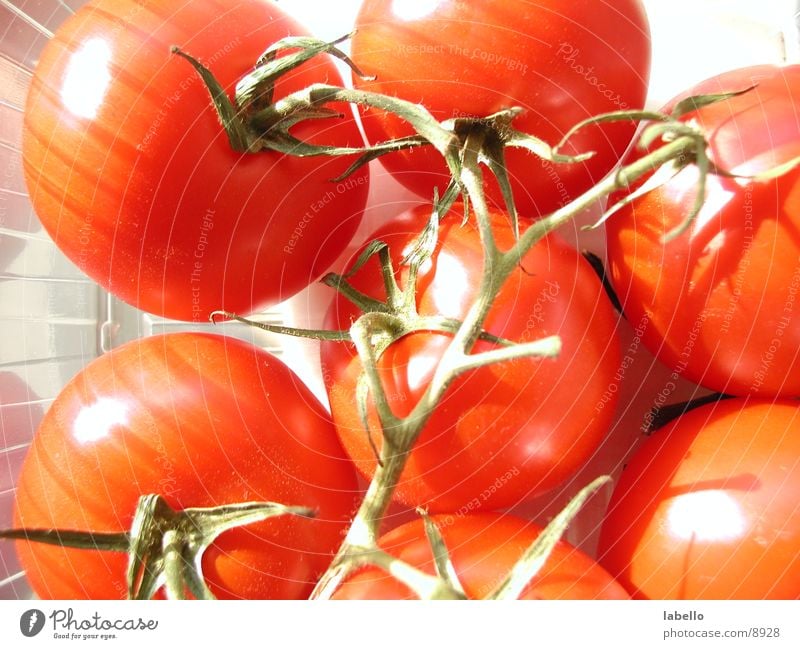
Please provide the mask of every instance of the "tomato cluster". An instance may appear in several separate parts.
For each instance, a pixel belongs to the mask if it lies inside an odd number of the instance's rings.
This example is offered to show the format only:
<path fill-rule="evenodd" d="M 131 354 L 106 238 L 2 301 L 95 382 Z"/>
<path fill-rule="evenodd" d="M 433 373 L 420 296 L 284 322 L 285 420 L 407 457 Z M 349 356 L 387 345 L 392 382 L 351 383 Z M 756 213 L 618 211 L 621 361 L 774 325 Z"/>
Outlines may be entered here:
<path fill-rule="evenodd" d="M 390 218 L 367 239 L 341 275 L 327 274 L 322 281 L 337 290 L 320 330 L 280 330 L 321 340 L 321 363 L 330 413 L 279 359 L 245 342 L 197 332 L 140 339 L 103 355 L 71 380 L 49 409 L 31 445 L 17 487 L 13 537 L 30 582 L 41 598 L 131 596 L 133 567 L 145 563 L 145 595 L 203 594 L 197 576 L 216 597 L 305 598 L 346 567 L 329 596 L 346 599 L 422 597 L 432 580 L 453 597 L 493 597 L 545 535 L 535 522 L 500 510 L 528 511 L 599 462 L 612 473 L 627 459 L 604 516 L 596 553 L 557 541 L 517 595 L 524 599 L 800 598 L 800 403 L 800 120 L 800 66 L 732 70 L 686 91 L 656 115 L 642 112 L 651 67 L 649 27 L 640 0 L 517 3 L 364 1 L 356 22 L 351 57 L 310 37 L 268 0 L 203 0 L 174 7 L 164 0 L 92 0 L 66 23 L 42 54 L 28 97 L 23 145 L 25 174 L 35 210 L 58 246 L 91 278 L 117 296 L 150 313 L 190 321 L 242 316 L 287 298 L 321 276 L 350 242 L 365 208 L 370 176 L 364 163 L 381 154 L 385 169 L 427 202 Z M 664 364 L 657 407 L 683 384 L 695 394 L 720 393 L 652 434 L 630 458 L 610 441 L 627 420 L 616 411 L 629 390 L 640 343 Z M 606 278 L 553 230 L 590 203 L 609 196 Z M 220 528 L 197 552 L 195 536 L 240 504 L 281 513 Z M 167 565 L 175 538 L 197 563 L 177 585 Z M 344 91 L 331 53 L 352 65 L 354 91 Z M 391 504 L 414 519 L 380 535 Z M 638 121 L 647 121 L 640 147 L 631 147 Z M 441 575 L 441 546 L 456 577 Z M 161 509 L 142 513 L 154 493 Z M 360 140 L 357 116 L 370 143 Z"/>

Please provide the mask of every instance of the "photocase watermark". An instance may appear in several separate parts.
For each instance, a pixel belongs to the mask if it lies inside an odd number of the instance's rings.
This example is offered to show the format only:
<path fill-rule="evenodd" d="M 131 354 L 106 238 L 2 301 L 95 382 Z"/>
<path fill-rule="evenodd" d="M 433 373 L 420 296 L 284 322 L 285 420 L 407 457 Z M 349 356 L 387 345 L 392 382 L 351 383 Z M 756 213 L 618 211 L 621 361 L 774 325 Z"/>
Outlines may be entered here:
<path fill-rule="evenodd" d="M 465 48 L 452 44 L 448 46 L 449 50 L 449 54 L 463 57 L 472 60 L 477 60 L 487 64 L 503 67 L 512 72 L 520 72 L 523 76 L 527 74 L 528 69 L 528 65 L 518 59 L 486 50 L 479 47 L 469 48 Z"/>
<path fill-rule="evenodd" d="M 688 366 L 702 328 L 705 323 L 707 317 L 705 312 L 701 312 L 696 319 L 692 328 L 682 349 L 677 363 L 667 382 L 655 398 L 653 406 L 644 419 L 640 429 L 645 434 L 650 432 L 654 420 L 658 412 L 667 402 L 671 396 L 678 388 L 678 382 Z"/>
<path fill-rule="evenodd" d="M 595 412 L 598 413 L 607 406 L 618 392 L 621 384 L 628 370 L 632 367 L 635 362 L 637 353 L 641 345 L 642 339 L 649 323 L 649 318 L 645 314 L 634 329 L 634 336 L 628 347 L 623 354 L 620 364 L 611 381 L 598 402 L 595 407 Z"/>
<path fill-rule="evenodd" d="M 545 322 L 545 308 L 547 304 L 555 303 L 560 293 L 560 286 L 557 280 L 546 280 L 544 286 L 541 290 L 531 309 L 525 328 L 520 336 L 520 340 L 524 342 L 530 341 L 534 337 L 534 332 L 541 329 Z"/>
<path fill-rule="evenodd" d="M 400 56 L 429 55 L 441 55 L 458 56 L 470 61 L 479 61 L 486 64 L 503 67 L 512 72 L 518 72 L 525 76 L 528 71 L 528 65 L 519 59 L 487 50 L 480 47 L 465 48 L 454 44 L 434 43 L 421 43 L 419 44 L 402 44 L 397 47 L 397 51 Z"/>
<path fill-rule="evenodd" d="M 27 637 L 33 637 L 39 634 L 45 626 L 45 615 L 40 609 L 29 609 L 22 614 L 20 618 L 20 630 L 23 635 Z"/>
<path fill-rule="evenodd" d="M 540 159 L 541 164 L 553 186 L 559 194 L 560 203 L 559 207 L 563 207 L 570 203 L 572 199 L 569 194 L 563 181 L 554 164 L 546 159 L 542 158 Z"/>
<path fill-rule="evenodd" d="M 623 100 L 622 95 L 600 79 L 597 76 L 595 65 L 587 66 L 579 62 L 581 54 L 581 50 L 568 42 L 561 42 L 556 53 L 570 68 L 574 73 L 584 78 L 588 84 L 596 88 L 598 92 L 621 110 L 626 110 L 630 108 L 629 104 Z"/>
<path fill-rule="evenodd" d="M 750 255 L 754 242 L 753 215 L 753 195 L 752 188 L 747 187 L 744 194 L 744 202 L 742 210 L 743 216 L 743 244 L 740 264 L 734 282 L 733 293 L 723 318 L 723 322 L 719 328 L 722 335 L 727 334 L 736 315 L 737 308 L 741 297 L 745 279 L 745 274 L 751 263 Z"/>
<path fill-rule="evenodd" d="M 19 620 L 20 632 L 26 637 L 34 637 L 44 630 L 49 617 L 53 639 L 79 641 L 94 640 L 110 640 L 118 638 L 118 632 L 153 631 L 157 629 L 159 624 L 158 620 L 138 617 L 126 618 L 108 618 L 97 612 L 88 617 L 78 617 L 72 608 L 62 609 L 55 609 L 47 615 L 41 610 L 35 608 L 24 611 Z"/>
<path fill-rule="evenodd" d="M 159 624 L 158 620 L 139 617 L 123 618 L 108 618 L 97 612 L 88 617 L 78 617 L 72 608 L 65 609 L 55 609 L 47 616 L 41 609 L 29 609 L 20 616 L 20 632 L 27 637 L 34 637 L 43 631 L 49 618 L 53 639 L 79 641 L 94 640 L 109 640 L 116 639 L 119 632 L 153 631 L 157 629 Z"/>
<path fill-rule="evenodd" d="M 210 244 L 209 236 L 214 226 L 214 218 L 217 211 L 209 207 L 206 211 L 201 221 L 198 239 L 193 255 L 193 260 L 190 274 L 192 319 L 195 323 L 204 319 L 201 304 L 203 263 L 203 259 Z"/>
<path fill-rule="evenodd" d="M 292 232 L 288 241 L 283 248 L 283 252 L 288 255 L 293 254 L 298 244 L 303 237 L 308 227 L 325 207 L 332 203 L 337 197 L 345 194 L 351 190 L 366 185 L 369 181 L 368 176 L 362 174 L 357 176 L 351 176 L 333 186 L 329 189 L 319 198 L 312 202 L 299 220 L 296 226 Z"/>
<path fill-rule="evenodd" d="M 759 366 L 753 375 L 754 381 L 750 388 L 751 392 L 757 393 L 763 385 L 775 361 L 776 356 L 781 348 L 786 333 L 792 325 L 797 326 L 797 322 L 793 323 L 800 286 L 800 258 L 787 291 L 782 310 L 772 338 L 767 349 L 761 355 Z M 794 353 L 791 349 L 788 354 L 792 355 Z"/>

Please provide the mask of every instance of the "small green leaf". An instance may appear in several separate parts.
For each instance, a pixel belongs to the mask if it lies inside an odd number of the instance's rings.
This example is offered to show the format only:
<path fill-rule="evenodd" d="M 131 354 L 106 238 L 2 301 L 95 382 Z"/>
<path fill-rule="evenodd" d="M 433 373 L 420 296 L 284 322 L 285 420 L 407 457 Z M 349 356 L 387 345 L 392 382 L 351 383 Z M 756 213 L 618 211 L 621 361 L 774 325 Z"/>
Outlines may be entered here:
<path fill-rule="evenodd" d="M 337 341 L 347 341 L 351 339 L 348 331 L 325 330 L 313 330 L 290 327 L 251 320 L 226 311 L 213 311 L 209 318 L 213 324 L 217 324 L 217 318 L 222 317 L 229 321 L 235 321 L 250 327 L 257 328 L 272 333 L 316 340 Z"/>
<path fill-rule="evenodd" d="M 756 174 L 751 177 L 755 182 L 767 182 L 778 178 L 790 172 L 800 166 L 800 156 L 799 156 L 777 166 L 763 172 Z"/>
<path fill-rule="evenodd" d="M 723 93 L 700 95 L 691 96 L 677 103 L 670 114 L 673 119 L 679 119 L 687 114 L 695 111 L 707 106 L 739 96 L 754 90 L 757 86 L 757 84 L 742 90 Z"/>
<path fill-rule="evenodd" d="M 414 245 L 402 259 L 400 264 L 418 269 L 432 256 L 435 251 L 438 241 L 440 220 L 442 215 L 441 206 L 438 200 L 438 191 L 435 190 L 434 204 L 429 218 L 423 230 L 414 242 Z"/>
<path fill-rule="evenodd" d="M 344 275 L 344 279 L 349 279 L 355 275 L 371 258 L 378 254 L 383 250 L 387 250 L 388 246 L 385 242 L 378 240 L 374 240 L 369 243 L 360 254 L 352 268 Z"/>
<path fill-rule="evenodd" d="M 596 229 L 600 227 L 612 216 L 628 205 L 651 192 L 665 185 L 679 173 L 680 169 L 676 169 L 672 164 L 665 164 L 658 169 L 644 184 L 608 208 L 594 224 L 585 226 L 583 229 L 588 230 Z"/>
<path fill-rule="evenodd" d="M 0 539 L 13 540 L 25 540 L 33 542 L 70 548 L 105 551 L 127 552 L 130 544 L 130 537 L 127 532 L 115 533 L 96 533 L 71 530 L 43 529 L 15 529 L 0 530 Z"/>
<path fill-rule="evenodd" d="M 519 220 L 509 176 L 506 168 L 504 146 L 498 143 L 487 144 L 484 150 L 484 154 L 483 159 L 490 171 L 495 177 L 499 186 L 506 206 L 506 210 L 510 218 L 514 233 L 515 239 L 519 240 Z"/>
<path fill-rule="evenodd" d="M 600 488 L 611 481 L 610 476 L 601 476 L 580 491 L 568 504 L 545 528 L 512 569 L 500 586 L 486 598 L 493 600 L 505 599 L 512 600 L 518 599 L 532 579 L 537 575 L 562 537 L 567 528 L 588 499 Z"/>
<path fill-rule="evenodd" d="M 577 132 L 587 126 L 597 124 L 613 122 L 636 121 L 642 121 L 647 120 L 660 122 L 668 120 L 669 117 L 661 113 L 650 111 L 615 111 L 599 115 L 583 120 L 574 126 L 563 136 L 561 140 L 554 148 L 554 151 L 557 155 L 562 147 L 563 148 L 571 137 Z"/>
<path fill-rule="evenodd" d="M 239 81 L 235 90 L 237 105 L 242 109 L 260 108 L 271 104 L 273 100 L 275 83 L 282 76 L 313 58 L 322 54 L 329 54 L 343 61 L 359 76 L 367 78 L 346 54 L 335 46 L 351 37 L 349 34 L 330 42 L 307 36 L 289 36 L 274 43 L 259 57 L 254 70 Z M 278 57 L 279 52 L 291 50 L 288 54 Z"/>
<path fill-rule="evenodd" d="M 173 46 L 171 51 L 188 61 L 196 70 L 204 82 L 210 94 L 221 123 L 227 134 L 231 148 L 235 151 L 242 152 L 248 152 L 251 139 L 246 127 L 236 109 L 219 83 L 209 69 L 193 57 L 181 51 L 177 46 Z"/>
<path fill-rule="evenodd" d="M 594 156 L 596 152 L 588 152 L 576 155 L 566 155 L 560 154 L 548 144 L 544 141 L 532 135 L 513 130 L 511 130 L 508 134 L 504 141 L 507 146 L 525 149 L 542 159 L 557 164 L 564 164 L 579 163 L 587 160 Z"/>
<path fill-rule="evenodd" d="M 402 150 L 420 146 L 424 146 L 429 144 L 426 140 L 418 136 L 408 136 L 362 148 L 363 152 L 357 160 L 352 164 L 339 176 L 333 179 L 332 182 L 339 182 L 347 178 L 364 165 L 387 154 Z"/>

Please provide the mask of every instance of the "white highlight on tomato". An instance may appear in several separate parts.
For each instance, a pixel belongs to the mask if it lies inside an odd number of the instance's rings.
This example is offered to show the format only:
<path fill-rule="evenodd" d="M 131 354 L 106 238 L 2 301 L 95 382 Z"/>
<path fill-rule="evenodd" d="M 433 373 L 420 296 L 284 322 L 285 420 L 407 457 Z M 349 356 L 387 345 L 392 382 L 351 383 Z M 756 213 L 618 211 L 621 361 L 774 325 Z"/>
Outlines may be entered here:
<path fill-rule="evenodd" d="M 437 258 L 436 283 L 443 283 L 447 286 L 447 290 L 441 290 L 429 291 L 434 299 L 437 312 L 446 317 L 461 319 L 465 310 L 465 300 L 468 304 L 470 294 L 467 277 L 467 271 L 464 264 L 455 256 L 442 251 Z M 430 263 L 430 259 L 421 266 L 421 272 L 426 272 Z"/>
<path fill-rule="evenodd" d="M 744 515 L 739 505 L 723 490 L 704 490 L 684 494 L 674 498 L 670 504 L 667 516 L 670 534 L 681 539 L 710 542 L 715 541 L 733 541 L 740 537 L 745 530 L 746 524 Z"/>
<path fill-rule="evenodd" d="M 392 4 L 392 12 L 399 18 L 403 20 L 416 20 L 421 19 L 434 12 L 441 0 L 395 0 Z"/>
<path fill-rule="evenodd" d="M 119 400 L 108 398 L 100 398 L 93 404 L 83 408 L 76 418 L 73 427 L 73 434 L 76 440 L 81 443 L 91 443 L 108 436 L 114 427 L 120 425 L 124 426 L 128 424 L 128 406 Z"/>
<path fill-rule="evenodd" d="M 419 390 L 423 388 L 430 382 L 432 377 L 441 358 L 441 354 L 418 354 L 413 355 L 409 359 L 407 370 L 407 383 L 410 390 Z"/>
<path fill-rule="evenodd" d="M 111 80 L 109 65 L 111 58 L 111 50 L 107 42 L 101 38 L 94 38 L 86 41 L 83 45 L 71 58 L 67 68 L 61 91 L 61 98 L 65 107 L 78 117 L 93 119 L 102 103 Z"/>

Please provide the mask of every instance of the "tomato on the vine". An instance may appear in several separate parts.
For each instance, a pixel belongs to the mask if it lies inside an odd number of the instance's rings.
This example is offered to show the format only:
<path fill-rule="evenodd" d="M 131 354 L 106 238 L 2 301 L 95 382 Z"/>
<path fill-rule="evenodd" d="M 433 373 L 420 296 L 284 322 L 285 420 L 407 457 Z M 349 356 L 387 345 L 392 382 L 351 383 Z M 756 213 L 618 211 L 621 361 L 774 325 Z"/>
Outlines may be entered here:
<path fill-rule="evenodd" d="M 125 301 L 151 313 L 184 320 L 205 321 L 216 308 L 245 314 L 286 299 L 312 282 L 338 257 L 357 229 L 366 200 L 369 179 L 366 168 L 338 184 L 330 182 L 346 170 L 349 160 L 326 157 L 304 158 L 270 152 L 240 153 L 233 151 L 203 82 L 187 61 L 169 52 L 174 44 L 203 62 L 229 94 L 269 45 L 289 35 L 302 35 L 304 31 L 269 0 L 197 0 L 177 4 L 160 0 L 92 0 L 65 22 L 44 50 L 32 80 L 25 113 L 23 151 L 25 175 L 34 208 L 49 234 L 66 255 L 94 280 Z M 360 146 L 363 142 L 349 109 L 343 118 L 312 120 L 295 127 L 292 133 L 304 140 L 341 146 Z M 275 98 L 317 82 L 341 83 L 341 79 L 331 60 L 321 55 L 295 70 L 276 83 Z"/>
<path fill-rule="evenodd" d="M 654 599 L 792 599 L 800 597 L 800 510 L 796 501 L 800 488 L 800 407 L 797 402 L 731 399 L 693 409 L 653 435 L 633 456 L 614 491 L 601 532 L 598 560 L 636 597 Z"/>
<path fill-rule="evenodd" d="M 800 206 L 800 166 L 772 180 L 747 178 L 779 167 L 800 156 L 800 121 L 796 118 L 800 97 L 800 65 L 782 67 L 762 66 L 734 70 L 703 82 L 672 102 L 668 110 L 683 97 L 753 89 L 743 94 L 690 112 L 680 119 L 700 126 L 708 141 L 708 158 L 722 173 L 708 175 L 706 201 L 689 230 L 670 241 L 663 240 L 689 217 L 697 196 L 698 168 L 690 164 L 660 186 L 639 197 L 610 218 L 607 225 L 609 267 L 613 283 L 631 322 L 646 322 L 642 338 L 649 349 L 678 374 L 713 390 L 735 395 L 800 396 Z M 644 178 L 631 189 L 639 188 L 649 178 Z"/>
<path fill-rule="evenodd" d="M 540 0 L 535 3 L 490 0 L 419 2 L 412 0 L 365 0 L 358 16 L 352 46 L 353 58 L 364 73 L 376 79 L 354 77 L 355 86 L 423 104 L 439 120 L 464 117 L 485 117 L 513 106 L 524 109 L 512 126 L 554 145 L 578 122 L 601 113 L 642 107 L 647 93 L 650 62 L 650 36 L 646 14 L 639 0 Z M 546 214 L 576 198 L 611 170 L 632 140 L 634 122 L 586 126 L 571 138 L 562 152 L 569 154 L 594 152 L 594 156 L 581 164 L 552 164 L 541 161 L 522 149 L 506 149 L 507 166 L 520 214 L 534 217 Z M 441 192 L 449 182 L 448 171 L 437 151 L 423 147 L 385 155 L 381 162 L 404 185 L 429 200 L 436 186 Z M 362 110 L 362 119 L 367 137 L 372 143 L 413 134 L 406 123 L 396 116 L 375 109 Z M 496 183 L 486 183 L 490 199 L 499 207 L 505 206 Z"/>
<path fill-rule="evenodd" d="M 356 473 L 338 441 L 328 414 L 298 378 L 279 359 L 248 343 L 216 335 L 186 333 L 151 337 L 129 343 L 93 361 L 64 388 L 44 417 L 25 460 L 16 488 L 15 528 L 119 532 L 129 530 L 140 495 L 159 493 L 173 508 L 204 507 L 262 500 L 317 510 L 314 520 L 286 515 L 224 532 L 205 553 L 202 566 L 209 588 L 217 597 L 252 598 L 306 598 L 340 543 L 357 497 Z M 28 579 L 39 597 L 108 599 L 126 597 L 126 555 L 17 541 L 17 548 Z"/>
<path fill-rule="evenodd" d="M 430 518 L 441 534 L 460 583 L 469 599 L 484 599 L 496 590 L 543 530 L 539 526 L 518 517 L 493 513 L 458 515 L 440 515 Z M 541 569 L 525 588 L 519 599 L 628 599 L 629 595 L 605 570 L 582 552 L 561 541 L 555 547 Z M 421 519 L 404 524 L 385 535 L 378 541 L 381 548 L 408 564 L 431 574 L 435 574 L 431 547 Z M 347 578 L 334 594 L 332 599 L 416 599 L 415 594 L 406 586 L 377 568 L 366 568 Z"/>
<path fill-rule="evenodd" d="M 453 382 L 423 429 L 401 477 L 395 496 L 403 503 L 440 512 L 507 507 L 552 488 L 572 475 L 595 451 L 610 428 L 617 397 L 613 376 L 619 359 L 615 314 L 593 270 L 580 254 L 553 236 L 540 241 L 522 260 L 503 286 L 483 326 L 488 333 L 522 343 L 556 335 L 561 336 L 562 349 L 558 358 L 522 358 L 467 371 Z M 461 320 L 477 296 L 484 256 L 477 226 L 472 220 L 462 226 L 463 208 L 457 205 L 441 222 L 437 245 L 430 260 L 421 267 L 415 296 L 418 314 Z M 346 449 L 364 475 L 372 475 L 376 466 L 375 452 L 360 417 L 355 395 L 363 366 L 353 344 L 328 342 L 322 344 L 322 367 L 335 425 Z M 396 416 L 405 418 L 421 399 L 452 334 L 426 331 L 408 334 L 391 344 L 377 362 L 390 405 Z M 407 282 L 408 270 L 401 261 L 426 225 L 432 208 L 423 205 L 398 216 L 371 236 L 387 244 L 401 287 Z M 386 299 L 379 259 L 373 257 L 349 279 L 353 287 L 374 299 Z M 362 313 L 340 293 L 327 314 L 326 327 L 346 330 Z M 495 210 L 490 217 L 499 249 L 509 249 L 516 239 L 508 215 Z M 369 408 L 370 434 L 379 448 L 382 442 L 380 424 L 373 406 Z M 475 352 L 494 348 L 492 343 L 478 341 Z"/>

